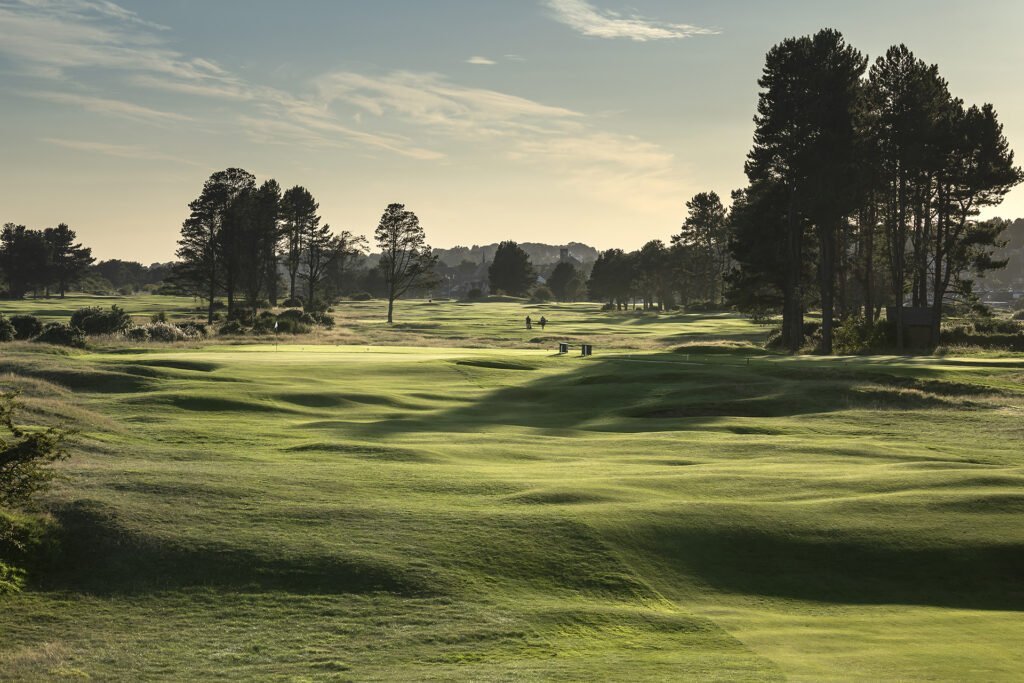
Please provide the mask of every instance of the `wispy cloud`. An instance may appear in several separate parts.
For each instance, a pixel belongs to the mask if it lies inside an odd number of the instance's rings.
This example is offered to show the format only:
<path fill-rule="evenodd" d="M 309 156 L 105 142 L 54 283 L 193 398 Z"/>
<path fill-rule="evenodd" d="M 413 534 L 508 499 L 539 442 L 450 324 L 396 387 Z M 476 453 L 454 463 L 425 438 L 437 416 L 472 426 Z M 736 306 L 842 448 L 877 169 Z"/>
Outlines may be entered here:
<path fill-rule="evenodd" d="M 601 200 L 647 210 L 663 210 L 677 203 L 678 180 L 672 154 L 655 144 L 630 136 L 599 130 L 584 113 L 496 91 L 459 85 L 437 74 L 399 71 L 374 77 L 352 72 L 331 73 L 317 80 L 318 97 L 326 109 L 342 105 L 354 107 L 384 122 L 400 123 L 428 133 L 430 139 L 444 138 L 474 145 L 486 145 L 506 159 L 552 172 L 574 187 Z"/>
<path fill-rule="evenodd" d="M 344 150 L 367 155 L 393 155 L 418 162 L 456 163 L 484 154 L 535 169 L 539 177 L 556 178 L 603 202 L 654 210 L 674 203 L 678 179 L 673 156 L 658 145 L 630 136 L 603 130 L 603 118 L 500 90 L 465 86 L 437 73 L 406 71 L 378 72 L 336 71 L 281 89 L 253 82 L 212 61 L 169 48 L 169 31 L 111 3 L 92 0 L 0 0 L 0 54 L 48 83 L 29 95 L 52 103 L 82 107 L 88 111 L 146 122 L 239 132 L 256 143 L 298 146 L 308 150 Z M 608 22 L 624 37 L 623 21 L 635 39 L 654 39 L 659 31 L 681 31 L 680 26 L 607 16 L 581 2 L 549 1 L 589 21 L 594 35 L 609 35 Z M 199 165 L 191 161 L 142 146 L 47 137 L 45 142 L 68 149 L 122 158 Z M 197 99 L 188 116 L 151 107 L 148 98 L 155 89 Z M 203 108 L 202 99 L 215 101 L 216 108 Z M 103 88 L 117 88 L 116 96 L 103 94 Z"/>
<path fill-rule="evenodd" d="M 649 19 L 636 15 L 623 16 L 620 12 L 599 9 L 586 0 L 544 0 L 556 19 L 587 36 L 612 39 L 617 38 L 624 38 L 642 42 L 654 40 L 679 39 L 700 35 L 711 35 L 719 32 L 687 24 L 665 22 Z"/>
<path fill-rule="evenodd" d="M 130 102 L 119 100 L 77 94 L 52 91 L 36 91 L 22 93 L 26 96 L 57 104 L 76 106 L 95 113 L 116 115 L 134 120 L 153 122 L 188 121 L 193 118 L 182 114 L 157 110 Z"/>
<path fill-rule="evenodd" d="M 477 65 L 486 66 L 498 64 L 493 60 L 483 56 L 473 56 L 466 60 L 466 63 L 473 65 Z"/>
<path fill-rule="evenodd" d="M 95 153 L 120 158 L 150 161 L 159 161 L 170 162 L 193 166 L 201 166 L 203 165 L 192 160 L 165 154 L 139 145 L 114 144 L 110 143 L 57 138 L 40 138 L 42 142 L 53 145 L 82 152 Z"/>

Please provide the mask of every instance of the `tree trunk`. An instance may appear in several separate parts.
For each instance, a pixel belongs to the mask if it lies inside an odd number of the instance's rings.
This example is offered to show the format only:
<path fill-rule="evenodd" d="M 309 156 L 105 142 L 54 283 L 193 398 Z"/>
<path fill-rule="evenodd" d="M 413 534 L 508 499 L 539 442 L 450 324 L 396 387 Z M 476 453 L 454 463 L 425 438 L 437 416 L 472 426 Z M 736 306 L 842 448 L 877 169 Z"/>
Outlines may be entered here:
<path fill-rule="evenodd" d="M 393 310 L 394 300 L 390 295 L 388 301 L 387 324 L 393 324 Z"/>
<path fill-rule="evenodd" d="M 783 341 L 785 348 L 794 353 L 799 351 L 803 341 L 803 315 L 800 285 L 802 266 L 802 253 L 801 237 L 796 213 L 795 188 L 791 193 L 788 216 L 786 257 L 786 267 L 784 291 L 783 320 Z"/>
<path fill-rule="evenodd" d="M 213 324 L 214 320 L 215 287 L 211 284 L 209 293 L 208 306 L 208 317 L 207 324 Z"/>
<path fill-rule="evenodd" d="M 819 228 L 820 258 L 820 287 L 822 314 L 822 322 L 821 329 L 822 335 L 821 352 L 825 354 L 832 354 L 832 334 L 834 311 L 835 267 L 834 228 L 826 221 Z"/>

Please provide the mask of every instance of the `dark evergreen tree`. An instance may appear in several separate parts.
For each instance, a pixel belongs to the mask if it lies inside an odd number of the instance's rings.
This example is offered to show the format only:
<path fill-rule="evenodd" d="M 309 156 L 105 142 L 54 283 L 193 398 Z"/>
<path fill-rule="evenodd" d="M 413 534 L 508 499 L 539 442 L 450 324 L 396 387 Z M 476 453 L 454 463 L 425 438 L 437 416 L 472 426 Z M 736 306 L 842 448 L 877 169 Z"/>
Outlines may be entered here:
<path fill-rule="evenodd" d="M 568 301 L 573 299 L 576 290 L 579 276 L 575 266 L 571 263 L 563 261 L 557 264 L 547 282 L 549 287 L 557 300 L 562 301 Z"/>
<path fill-rule="evenodd" d="M 284 193 L 280 206 L 283 258 L 289 277 L 289 298 L 297 298 L 297 281 L 308 236 L 319 230 L 321 218 L 317 213 L 319 206 L 309 191 L 301 186 L 294 186 Z"/>
<path fill-rule="evenodd" d="M 70 286 L 78 282 L 85 274 L 90 266 L 95 260 L 91 254 L 91 249 L 76 243 L 76 234 L 68 225 L 61 223 L 55 228 L 48 228 L 44 230 L 44 238 L 48 246 L 50 267 L 48 275 L 56 286 L 60 297 L 64 298 L 66 292 Z"/>
<path fill-rule="evenodd" d="M 536 275 L 528 254 L 514 241 L 504 241 L 499 244 L 488 271 L 490 288 L 492 292 L 503 293 L 514 296 L 525 296 L 536 283 Z"/>
<path fill-rule="evenodd" d="M 199 197 L 190 203 L 190 216 L 184 221 L 176 253 L 181 262 L 176 274 L 180 281 L 208 301 L 208 322 L 213 323 L 215 299 L 225 282 L 225 271 L 229 269 L 233 287 L 238 276 L 237 253 L 230 250 L 238 248 L 240 223 L 235 222 L 236 216 L 229 216 L 234 201 L 242 192 L 252 189 L 255 181 L 253 176 L 242 169 L 232 168 L 212 174 L 207 180 Z M 226 255 L 231 259 L 230 265 L 225 265 Z M 224 234 L 226 225 L 229 234 Z"/>

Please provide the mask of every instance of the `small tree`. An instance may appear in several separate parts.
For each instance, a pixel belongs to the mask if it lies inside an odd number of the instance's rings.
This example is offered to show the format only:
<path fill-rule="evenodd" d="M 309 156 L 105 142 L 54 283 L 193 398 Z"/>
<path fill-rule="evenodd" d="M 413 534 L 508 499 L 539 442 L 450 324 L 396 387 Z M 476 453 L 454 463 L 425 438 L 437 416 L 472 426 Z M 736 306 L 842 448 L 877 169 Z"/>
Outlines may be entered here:
<path fill-rule="evenodd" d="M 394 301 L 411 289 L 430 286 L 433 281 L 433 269 L 437 259 L 425 240 L 425 233 L 415 213 L 405 210 L 404 205 L 395 203 L 388 206 L 381 218 L 375 233 L 375 240 L 381 252 L 379 269 L 384 279 L 388 302 L 387 323 L 393 323 Z"/>
<path fill-rule="evenodd" d="M 489 280 L 491 292 L 503 292 L 516 296 L 522 296 L 527 294 L 536 281 L 536 276 L 528 254 L 514 241 L 504 241 L 498 245 L 493 261 L 489 268 Z"/>

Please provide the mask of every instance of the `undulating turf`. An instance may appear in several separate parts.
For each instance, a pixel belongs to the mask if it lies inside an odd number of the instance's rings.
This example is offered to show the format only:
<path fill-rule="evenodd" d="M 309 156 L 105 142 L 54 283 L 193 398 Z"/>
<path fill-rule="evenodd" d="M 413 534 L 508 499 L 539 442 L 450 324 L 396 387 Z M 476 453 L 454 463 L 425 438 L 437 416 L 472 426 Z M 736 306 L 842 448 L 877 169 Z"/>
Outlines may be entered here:
<path fill-rule="evenodd" d="M 756 354 L 738 344 L 644 352 L 682 339 L 747 338 L 738 320 L 722 318 L 717 331 L 699 332 L 706 319 L 610 317 L 580 306 L 578 312 L 551 309 L 599 346 L 592 359 L 558 355 L 513 326 L 493 337 L 518 349 L 283 344 L 115 348 L 56 354 L 26 343 L 3 348 L 0 383 L 21 385 L 37 415 L 70 414 L 82 427 L 81 447 L 50 500 L 59 547 L 40 559 L 28 590 L 0 602 L 0 678 L 372 680 L 1015 680 L 1024 666 L 1024 359 L 792 358 Z M 504 330 L 516 304 L 434 307 L 405 305 L 405 319 L 435 319 L 487 346 L 486 329 Z M 401 330 L 379 333 L 398 344 Z"/>

